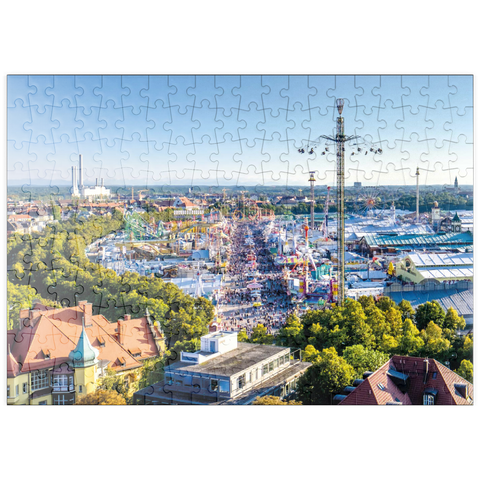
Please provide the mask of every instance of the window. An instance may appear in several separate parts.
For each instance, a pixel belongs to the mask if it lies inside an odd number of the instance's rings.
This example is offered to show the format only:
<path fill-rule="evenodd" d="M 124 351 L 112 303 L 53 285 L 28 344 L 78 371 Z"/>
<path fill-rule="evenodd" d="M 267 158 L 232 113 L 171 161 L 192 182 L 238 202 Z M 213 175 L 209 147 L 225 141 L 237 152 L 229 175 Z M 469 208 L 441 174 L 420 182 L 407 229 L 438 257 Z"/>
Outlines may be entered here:
<path fill-rule="evenodd" d="M 380 390 L 385 390 L 385 386 L 381 383 L 377 384 L 377 385 Z"/>
<path fill-rule="evenodd" d="M 238 381 L 237 386 L 238 389 L 242 389 L 245 385 L 245 374 L 244 374 L 239 377 L 238 376 L 237 383 Z"/>
<path fill-rule="evenodd" d="M 219 387 L 219 383 L 217 379 L 210 379 L 210 391 L 217 391 Z"/>
<path fill-rule="evenodd" d="M 220 380 L 219 383 L 219 392 L 224 393 L 228 393 L 230 390 L 230 384 L 228 380 Z"/>
<path fill-rule="evenodd" d="M 423 396 L 423 405 L 434 405 L 434 396 L 428 394 Z"/>
<path fill-rule="evenodd" d="M 280 357 L 279 361 L 280 365 L 283 365 L 284 363 L 284 357 L 282 357 L 284 356 Z"/>
<path fill-rule="evenodd" d="M 27 392 L 27 383 L 23 383 L 22 390 L 23 394 L 26 394 Z"/>
<path fill-rule="evenodd" d="M 32 391 L 37 390 L 48 387 L 49 386 L 48 377 L 47 371 L 34 371 L 36 372 L 32 372 L 31 379 L 31 389 Z"/>
<path fill-rule="evenodd" d="M 45 400 L 46 401 L 41 401 L 37 404 L 40 405 L 47 405 L 47 401 Z"/>
<path fill-rule="evenodd" d="M 65 387 L 65 389 L 68 385 L 68 379 L 67 375 L 54 375 L 53 380 L 53 386 L 55 389 L 59 389 L 63 387 Z"/>
<path fill-rule="evenodd" d="M 19 385 L 16 385 L 16 390 L 15 388 L 16 394 L 17 397 L 19 394 Z"/>
<path fill-rule="evenodd" d="M 59 395 L 54 397 L 54 405 L 65 405 L 68 403 L 66 399 L 65 400 L 65 395 Z"/>
<path fill-rule="evenodd" d="M 7 397 L 10 397 L 10 387 L 11 386 L 7 385 Z"/>
<path fill-rule="evenodd" d="M 289 363 L 289 354 L 287 354 L 284 356 L 284 360 L 285 364 Z"/>
<path fill-rule="evenodd" d="M 82 392 L 83 388 L 82 390 L 82 385 L 79 385 L 79 393 L 83 393 Z"/>
<path fill-rule="evenodd" d="M 264 376 L 268 374 L 268 364 L 264 364 L 266 365 L 263 365 L 262 370 L 262 375 Z"/>
<path fill-rule="evenodd" d="M 269 372 L 273 371 L 274 369 L 274 362 L 270 362 L 269 365 Z"/>
<path fill-rule="evenodd" d="M 437 377 L 437 372 L 433 372 L 432 377 L 434 379 L 438 378 Z"/>
<path fill-rule="evenodd" d="M 215 341 L 210 341 L 210 352 L 214 353 L 215 351 Z"/>

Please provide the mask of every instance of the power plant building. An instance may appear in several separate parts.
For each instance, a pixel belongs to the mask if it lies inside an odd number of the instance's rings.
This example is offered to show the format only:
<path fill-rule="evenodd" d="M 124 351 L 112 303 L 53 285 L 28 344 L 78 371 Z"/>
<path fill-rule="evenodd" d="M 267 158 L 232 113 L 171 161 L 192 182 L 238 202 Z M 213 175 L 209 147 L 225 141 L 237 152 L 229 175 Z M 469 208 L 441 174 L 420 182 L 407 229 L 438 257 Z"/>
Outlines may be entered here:
<path fill-rule="evenodd" d="M 100 198 L 110 198 L 112 192 L 104 186 L 104 179 L 100 177 L 100 185 L 97 178 L 95 186 L 84 186 L 84 172 L 82 155 L 79 155 L 79 163 L 78 167 L 72 165 L 72 197 L 79 197 L 83 199 L 94 200 Z"/>

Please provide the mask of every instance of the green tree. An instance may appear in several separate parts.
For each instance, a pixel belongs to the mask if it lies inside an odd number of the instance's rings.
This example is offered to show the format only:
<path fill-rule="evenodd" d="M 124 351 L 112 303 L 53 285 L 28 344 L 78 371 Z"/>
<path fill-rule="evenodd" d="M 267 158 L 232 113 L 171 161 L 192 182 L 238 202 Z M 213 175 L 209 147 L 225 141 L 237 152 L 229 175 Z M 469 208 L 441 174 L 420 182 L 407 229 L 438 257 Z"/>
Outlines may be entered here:
<path fill-rule="evenodd" d="M 76 401 L 75 405 L 127 405 L 125 398 L 114 390 L 110 390 L 98 389 L 96 391 L 82 396 Z"/>
<path fill-rule="evenodd" d="M 331 347 L 322 351 L 312 365 L 300 379 L 298 383 L 297 391 L 299 400 L 306 404 L 330 404 L 334 395 L 342 391 L 344 387 L 351 384 L 355 377 L 355 370 L 345 359 L 339 356 L 334 348 Z"/>
<path fill-rule="evenodd" d="M 424 345 L 424 342 L 420 336 L 420 333 L 416 326 L 413 323 L 411 319 L 407 318 L 403 323 L 402 332 L 398 340 L 398 353 L 402 355 L 408 355 L 413 356 L 417 354 Z"/>
<path fill-rule="evenodd" d="M 257 397 L 253 403 L 253 405 L 302 405 L 302 402 L 294 401 L 296 400 L 285 401 L 280 399 L 280 397 L 268 395 L 261 397 Z"/>
<path fill-rule="evenodd" d="M 389 357 L 386 353 L 376 350 L 366 348 L 362 345 L 353 345 L 344 349 L 343 357 L 355 370 L 356 377 L 361 377 L 364 371 L 375 371 L 388 361 Z"/>
<path fill-rule="evenodd" d="M 376 303 L 377 308 L 385 312 L 388 310 L 392 308 L 397 308 L 396 304 L 392 299 L 387 296 L 382 296 Z"/>
<path fill-rule="evenodd" d="M 303 326 L 301 320 L 295 314 L 291 314 L 285 319 L 285 324 L 279 331 L 276 338 L 276 344 L 286 346 L 294 347 L 298 347 L 302 348 L 306 342 L 305 337 L 303 331 Z"/>
<path fill-rule="evenodd" d="M 457 312 L 453 307 L 449 307 L 445 315 L 443 324 L 443 328 L 446 329 L 453 330 L 451 331 L 461 330 L 465 328 L 466 323 L 464 318 L 459 316 Z"/>
<path fill-rule="evenodd" d="M 456 371 L 457 374 L 472 384 L 474 379 L 473 374 L 473 363 L 468 360 L 462 360 L 462 361 L 459 367 Z"/>
<path fill-rule="evenodd" d="M 425 329 L 430 322 L 434 323 L 440 327 L 443 327 L 443 324 L 445 315 L 443 309 L 437 301 L 433 300 L 432 302 L 427 302 L 419 306 L 418 307 L 415 314 L 415 320 L 417 327 L 421 330 Z"/>
<path fill-rule="evenodd" d="M 37 293 L 35 289 L 27 285 L 16 285 L 7 280 L 7 328 L 8 330 L 21 327 L 20 322 L 20 310 L 23 309 L 31 308 L 34 299 L 37 298 Z"/>
<path fill-rule="evenodd" d="M 237 340 L 240 342 L 249 342 L 249 338 L 247 334 L 245 329 L 242 329 L 239 333 L 238 331 Z"/>
<path fill-rule="evenodd" d="M 402 316 L 402 320 L 404 320 L 407 318 L 414 319 L 415 313 L 415 311 L 412 306 L 410 302 L 406 300 L 402 300 L 398 305 L 398 309 L 400 310 Z"/>
<path fill-rule="evenodd" d="M 442 329 L 432 321 L 430 321 L 426 329 L 421 331 L 421 337 L 424 343 L 423 349 L 424 355 L 441 360 L 448 358 L 451 345 L 448 339 L 444 338 L 443 335 Z"/>
<path fill-rule="evenodd" d="M 268 345 L 272 344 L 274 340 L 274 336 L 267 333 L 267 329 L 264 325 L 260 324 L 253 328 L 252 333 L 250 340 L 251 343 L 254 343 Z"/>

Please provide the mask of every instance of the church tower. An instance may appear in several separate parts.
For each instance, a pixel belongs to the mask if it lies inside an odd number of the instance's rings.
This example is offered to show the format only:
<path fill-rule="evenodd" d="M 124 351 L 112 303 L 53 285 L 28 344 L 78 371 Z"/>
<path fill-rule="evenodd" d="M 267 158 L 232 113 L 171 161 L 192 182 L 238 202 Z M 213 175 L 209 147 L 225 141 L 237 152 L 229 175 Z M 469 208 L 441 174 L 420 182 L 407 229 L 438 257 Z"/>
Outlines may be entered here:
<path fill-rule="evenodd" d="M 459 193 L 459 189 L 458 180 L 456 176 L 454 184 L 455 193 L 457 194 Z"/>

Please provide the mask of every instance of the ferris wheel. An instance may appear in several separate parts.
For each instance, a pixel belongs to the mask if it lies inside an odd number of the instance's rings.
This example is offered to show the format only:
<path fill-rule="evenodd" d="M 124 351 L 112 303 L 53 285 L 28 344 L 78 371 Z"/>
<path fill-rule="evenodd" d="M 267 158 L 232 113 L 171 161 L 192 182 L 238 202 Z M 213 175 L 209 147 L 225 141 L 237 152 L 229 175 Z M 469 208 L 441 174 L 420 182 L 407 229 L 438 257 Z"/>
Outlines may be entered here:
<path fill-rule="evenodd" d="M 395 201 L 402 195 L 395 189 L 391 189 L 381 186 L 363 186 L 359 191 L 354 194 L 353 209 L 355 214 L 369 218 L 372 218 L 384 216 L 388 212 L 394 211 L 395 205 Z"/>

